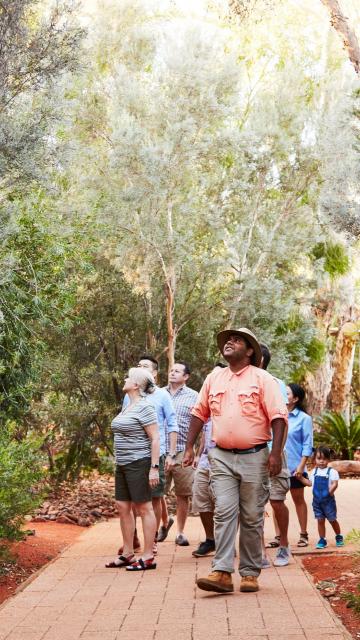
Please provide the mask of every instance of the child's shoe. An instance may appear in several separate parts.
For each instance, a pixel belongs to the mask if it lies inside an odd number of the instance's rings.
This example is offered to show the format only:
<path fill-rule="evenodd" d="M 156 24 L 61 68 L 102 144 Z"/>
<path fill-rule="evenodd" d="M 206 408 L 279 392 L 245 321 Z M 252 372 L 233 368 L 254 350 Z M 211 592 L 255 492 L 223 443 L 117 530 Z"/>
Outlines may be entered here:
<path fill-rule="evenodd" d="M 327 541 L 326 539 L 321 537 L 318 542 L 316 546 L 317 549 L 323 549 L 327 547 Z"/>
<path fill-rule="evenodd" d="M 342 534 L 337 534 L 335 538 L 336 542 L 336 546 L 339 547 L 344 546 L 344 539 Z"/>

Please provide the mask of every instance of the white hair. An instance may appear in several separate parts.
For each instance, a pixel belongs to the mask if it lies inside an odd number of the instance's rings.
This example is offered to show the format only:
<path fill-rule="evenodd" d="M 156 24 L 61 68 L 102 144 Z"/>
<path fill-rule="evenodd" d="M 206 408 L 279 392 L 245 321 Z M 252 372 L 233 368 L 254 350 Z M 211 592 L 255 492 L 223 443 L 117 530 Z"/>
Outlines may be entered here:
<path fill-rule="evenodd" d="M 130 369 L 128 374 L 129 378 L 138 385 L 140 393 L 143 396 L 153 393 L 155 390 L 155 380 L 153 376 L 150 371 L 144 368 L 138 367 L 134 367 Z"/>

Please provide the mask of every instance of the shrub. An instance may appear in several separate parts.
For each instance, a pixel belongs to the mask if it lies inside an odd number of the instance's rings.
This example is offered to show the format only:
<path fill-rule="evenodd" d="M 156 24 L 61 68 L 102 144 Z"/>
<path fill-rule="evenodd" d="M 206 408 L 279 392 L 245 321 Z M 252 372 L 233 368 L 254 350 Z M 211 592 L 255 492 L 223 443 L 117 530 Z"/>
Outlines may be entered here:
<path fill-rule="evenodd" d="M 13 539 L 18 539 L 22 537 L 21 526 L 24 521 L 24 516 L 32 511 L 41 501 L 41 496 L 36 487 L 42 476 L 42 458 L 37 449 L 36 444 L 30 440 L 17 441 L 4 429 L 0 434 L 0 538 Z"/>
<path fill-rule="evenodd" d="M 315 434 L 315 438 L 316 444 L 326 444 L 344 459 L 352 460 L 356 448 L 360 446 L 360 415 L 355 416 L 348 423 L 343 414 L 334 412 L 325 412 L 321 417 L 317 418 L 317 423 L 320 427 L 320 431 Z"/>

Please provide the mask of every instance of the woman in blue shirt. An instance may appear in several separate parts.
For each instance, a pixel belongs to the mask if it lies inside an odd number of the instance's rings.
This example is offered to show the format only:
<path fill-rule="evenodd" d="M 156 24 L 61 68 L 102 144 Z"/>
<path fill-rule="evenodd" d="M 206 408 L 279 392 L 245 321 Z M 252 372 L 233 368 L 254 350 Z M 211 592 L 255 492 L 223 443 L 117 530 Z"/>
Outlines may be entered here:
<path fill-rule="evenodd" d="M 298 478 L 303 475 L 307 478 L 306 467 L 306 463 L 309 456 L 311 456 L 313 447 L 313 430 L 312 419 L 305 411 L 303 405 L 305 397 L 305 390 L 299 385 L 291 382 L 287 387 L 289 418 L 288 433 L 287 439 L 285 447 L 288 461 L 288 466 L 290 473 L 290 490 L 295 506 L 300 527 L 300 538 L 297 546 L 305 548 L 308 544 L 307 521 L 307 506 L 304 497 L 304 486 Z"/>

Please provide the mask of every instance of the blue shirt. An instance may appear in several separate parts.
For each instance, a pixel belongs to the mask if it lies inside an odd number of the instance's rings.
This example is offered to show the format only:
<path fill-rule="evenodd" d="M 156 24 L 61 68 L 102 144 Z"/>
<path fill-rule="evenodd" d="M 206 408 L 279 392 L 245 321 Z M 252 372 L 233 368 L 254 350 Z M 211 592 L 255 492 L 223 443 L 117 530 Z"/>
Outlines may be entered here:
<path fill-rule="evenodd" d="M 172 432 L 179 432 L 175 410 L 171 397 L 166 390 L 156 386 L 155 391 L 147 396 L 148 402 L 155 408 L 157 416 L 157 420 L 159 428 L 160 444 L 160 455 L 166 454 L 166 434 Z M 123 408 L 129 405 L 130 400 L 127 394 L 126 394 L 123 401 Z"/>
<path fill-rule="evenodd" d="M 309 415 L 297 408 L 295 408 L 288 414 L 288 434 L 285 446 L 288 462 L 288 466 L 291 476 L 295 472 L 303 456 L 311 456 L 313 447 L 313 431 L 312 420 Z"/>
<path fill-rule="evenodd" d="M 274 376 L 278 383 L 279 384 L 282 395 L 285 402 L 286 405 L 288 401 L 286 386 L 283 380 L 280 379 Z"/>

